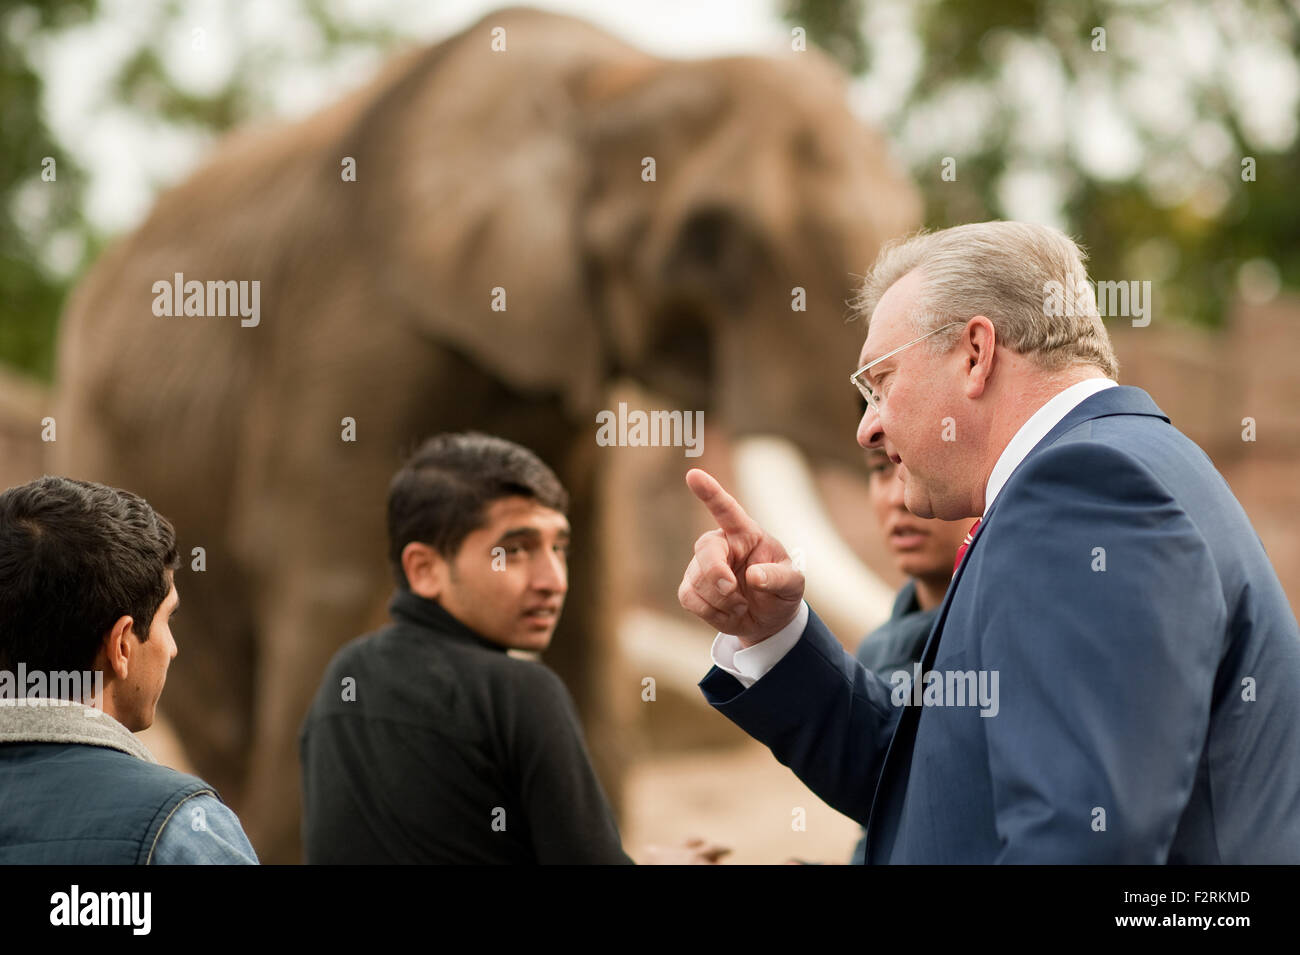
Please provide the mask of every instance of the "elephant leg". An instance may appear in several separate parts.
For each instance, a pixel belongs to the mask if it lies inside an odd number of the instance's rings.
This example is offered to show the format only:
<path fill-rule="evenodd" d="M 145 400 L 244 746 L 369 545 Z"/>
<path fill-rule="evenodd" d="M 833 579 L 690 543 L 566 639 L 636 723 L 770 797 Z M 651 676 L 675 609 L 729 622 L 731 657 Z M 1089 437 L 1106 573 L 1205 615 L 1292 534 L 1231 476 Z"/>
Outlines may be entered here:
<path fill-rule="evenodd" d="M 267 414 L 259 419 L 267 430 L 251 440 L 250 467 L 243 475 L 232 538 L 248 575 L 256 650 L 252 668 L 251 719 L 244 793 L 239 809 L 246 831 L 263 861 L 284 864 L 301 861 L 300 767 L 297 742 L 301 725 L 328 662 L 343 644 L 381 624 L 383 605 L 393 586 L 385 557 L 382 501 L 393 464 L 383 450 L 341 442 L 337 431 L 300 424 L 312 420 L 309 411 L 286 405 L 279 418 Z M 382 409 L 358 416 L 364 421 L 385 419 Z M 338 421 L 347 411 L 329 412 L 326 421 Z"/>
<path fill-rule="evenodd" d="M 189 552 L 182 549 L 182 568 L 176 572 L 175 583 L 182 605 L 172 624 L 179 653 L 169 669 L 161 706 L 196 773 L 216 788 L 225 801 L 236 806 L 242 799 L 247 768 L 247 743 L 251 726 L 254 652 L 246 586 L 219 541 L 191 538 L 184 543 L 205 547 L 206 570 L 195 572 Z"/>
<path fill-rule="evenodd" d="M 608 562 L 601 522 L 604 510 L 600 493 L 599 455 L 607 452 L 597 447 L 589 432 L 580 436 L 565 452 L 550 458 L 570 494 L 569 520 L 572 530 L 569 565 L 569 589 L 562 617 L 544 659 L 566 683 L 577 705 L 594 767 L 617 815 L 621 815 L 624 776 L 635 753 L 628 746 L 635 702 L 639 700 L 640 687 L 621 673 L 615 608 L 608 605 Z"/>
<path fill-rule="evenodd" d="M 329 660 L 342 644 L 374 628 L 381 612 L 374 599 L 392 589 L 384 562 L 359 563 L 355 558 L 326 562 L 307 554 L 286 555 L 285 570 L 268 587 L 268 602 L 260 619 L 261 639 L 254 702 L 254 726 L 245 799 L 240 808 L 246 831 L 263 862 L 282 864 L 301 862 L 301 801 L 298 732 Z"/>

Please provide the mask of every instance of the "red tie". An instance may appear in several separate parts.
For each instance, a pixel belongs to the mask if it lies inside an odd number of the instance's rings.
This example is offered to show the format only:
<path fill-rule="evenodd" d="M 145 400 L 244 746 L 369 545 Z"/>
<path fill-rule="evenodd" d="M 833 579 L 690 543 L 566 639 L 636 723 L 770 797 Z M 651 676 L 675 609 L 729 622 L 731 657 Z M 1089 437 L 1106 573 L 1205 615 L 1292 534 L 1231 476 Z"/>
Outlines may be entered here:
<path fill-rule="evenodd" d="M 955 575 L 967 550 L 972 542 L 981 522 L 982 518 L 976 520 L 969 530 L 957 551 L 956 558 L 954 563 L 953 574 Z"/>

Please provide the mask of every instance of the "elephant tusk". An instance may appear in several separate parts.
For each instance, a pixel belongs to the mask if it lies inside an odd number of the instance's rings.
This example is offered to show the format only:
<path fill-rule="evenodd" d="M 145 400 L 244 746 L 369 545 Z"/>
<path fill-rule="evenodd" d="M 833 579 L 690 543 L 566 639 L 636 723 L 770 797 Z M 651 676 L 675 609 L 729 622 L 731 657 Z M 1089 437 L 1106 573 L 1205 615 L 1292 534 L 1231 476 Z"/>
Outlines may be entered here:
<path fill-rule="evenodd" d="M 618 627 L 619 644 L 626 663 L 635 674 L 653 674 L 657 684 L 673 690 L 703 710 L 709 707 L 696 687 L 709 661 L 709 647 L 715 633 L 693 618 L 680 619 L 652 610 L 636 608 L 621 614 Z"/>

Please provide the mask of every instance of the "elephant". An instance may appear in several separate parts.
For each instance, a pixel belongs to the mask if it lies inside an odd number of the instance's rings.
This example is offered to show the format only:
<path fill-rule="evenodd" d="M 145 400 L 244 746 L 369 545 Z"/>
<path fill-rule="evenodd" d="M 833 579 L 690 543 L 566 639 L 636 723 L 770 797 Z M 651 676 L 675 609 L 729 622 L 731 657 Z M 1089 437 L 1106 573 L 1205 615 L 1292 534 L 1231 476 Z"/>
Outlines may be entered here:
<path fill-rule="evenodd" d="M 848 110 L 846 77 L 820 52 L 687 60 L 654 57 L 581 20 L 512 7 L 432 46 L 402 53 L 365 86 L 304 120 L 234 132 L 193 175 L 162 193 L 141 226 L 109 247 L 71 294 L 62 319 L 56 375 L 58 438 L 50 460 L 55 471 L 140 492 L 177 527 L 182 548 L 180 640 L 162 704 L 194 765 L 238 811 L 263 862 L 299 858 L 297 731 L 328 660 L 343 643 L 381 624 L 393 583 L 386 559 L 384 501 L 389 478 L 420 439 L 441 431 L 480 430 L 523 443 L 555 468 L 571 495 L 570 599 L 545 660 L 563 676 L 580 708 L 595 765 L 616 794 L 620 742 L 608 712 L 612 661 L 595 488 L 615 449 L 594 440 L 611 382 L 628 378 L 735 435 L 770 435 L 790 441 L 811 460 L 862 463 L 852 439 L 858 409 L 846 378 L 865 331 L 847 318 L 855 281 L 885 241 L 917 227 L 921 202 L 880 138 Z M 210 288 L 230 281 L 257 290 L 257 321 L 230 314 Z M 182 309 L 182 276 L 209 289 Z"/>

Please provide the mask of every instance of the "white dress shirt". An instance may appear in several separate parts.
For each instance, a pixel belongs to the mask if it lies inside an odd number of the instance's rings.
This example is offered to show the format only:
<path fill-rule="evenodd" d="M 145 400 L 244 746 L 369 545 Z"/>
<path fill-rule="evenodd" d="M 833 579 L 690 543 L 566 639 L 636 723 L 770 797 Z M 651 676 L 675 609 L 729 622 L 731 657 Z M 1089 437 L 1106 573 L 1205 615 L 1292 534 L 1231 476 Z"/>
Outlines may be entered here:
<path fill-rule="evenodd" d="M 984 512 L 988 512 L 997 495 L 1015 470 L 1034 447 L 1073 409 L 1093 394 L 1118 384 L 1109 378 L 1091 378 L 1077 383 L 1063 390 L 1040 407 L 1018 430 L 999 457 L 991 472 L 986 486 Z M 771 669 L 797 642 L 807 624 L 809 611 L 806 601 L 802 601 L 794 619 L 785 627 L 769 638 L 749 648 L 743 648 L 737 636 L 720 633 L 715 637 L 711 653 L 714 664 L 737 679 L 747 689 Z"/>

